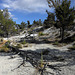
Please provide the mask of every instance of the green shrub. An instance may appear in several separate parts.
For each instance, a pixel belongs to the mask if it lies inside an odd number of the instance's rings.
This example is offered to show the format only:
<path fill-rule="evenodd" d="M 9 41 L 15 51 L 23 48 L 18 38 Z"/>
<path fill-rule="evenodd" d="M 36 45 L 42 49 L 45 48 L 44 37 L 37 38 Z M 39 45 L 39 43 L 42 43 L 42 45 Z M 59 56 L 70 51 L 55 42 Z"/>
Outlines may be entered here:
<path fill-rule="evenodd" d="M 40 62 L 41 60 L 39 68 L 40 67 L 42 70 L 44 67 L 43 58 L 43 54 L 41 50 L 41 58 Z"/>
<path fill-rule="evenodd" d="M 7 40 L 8 44 L 12 43 L 8 40 L 8 42 Z"/>
<path fill-rule="evenodd" d="M 21 44 L 26 44 L 26 43 L 25 39 L 22 43 L 21 41 Z"/>
<path fill-rule="evenodd" d="M 2 39 L 1 37 L 0 42 L 3 42 L 3 38 Z"/>
<path fill-rule="evenodd" d="M 11 42 L 9 40 L 5 43 L 6 44 L 4 45 L 8 47 L 9 46 Z"/>
<path fill-rule="evenodd" d="M 17 44 L 16 48 L 22 48 L 22 45 L 21 44 Z"/>
<path fill-rule="evenodd" d="M 40 32 L 39 31 L 38 35 L 41 36 L 46 35 L 44 33 Z"/>
<path fill-rule="evenodd" d="M 23 32 L 26 33 L 26 31 Z"/>
<path fill-rule="evenodd" d="M 56 42 L 52 44 L 54 45 L 58 45 L 60 44 L 56 41 Z"/>

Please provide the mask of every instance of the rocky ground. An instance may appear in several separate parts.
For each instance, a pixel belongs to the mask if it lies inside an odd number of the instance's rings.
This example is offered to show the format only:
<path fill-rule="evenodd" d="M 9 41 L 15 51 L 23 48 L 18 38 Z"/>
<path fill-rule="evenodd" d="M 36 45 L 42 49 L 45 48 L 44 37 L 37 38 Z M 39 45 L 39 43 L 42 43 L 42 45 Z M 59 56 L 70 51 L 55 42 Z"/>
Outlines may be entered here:
<path fill-rule="evenodd" d="M 75 52 L 75 51 L 68 52 L 66 47 L 62 48 L 64 47 L 58 48 L 60 47 L 54 47 L 53 45 L 47 44 L 40 44 L 34 45 L 36 44 L 30 44 L 31 47 L 21 49 L 24 50 L 34 50 L 32 51 L 36 50 L 34 51 L 40 51 L 41 49 L 44 50 L 46 49 L 50 51 L 49 55 L 47 57 L 49 66 L 50 65 L 56 66 L 56 69 L 52 68 L 51 66 L 46 68 L 46 71 L 50 72 L 50 73 L 46 75 L 75 75 L 75 54 L 74 56 Z M 0 75 L 36 75 L 36 73 L 39 75 L 38 73 L 38 69 L 34 69 L 36 68 L 34 67 L 28 62 L 25 63 L 23 67 L 23 65 L 19 66 L 23 61 L 23 59 L 18 55 L 17 54 L 15 55 L 13 54 L 12 56 L 12 52 L 10 55 L 10 53 L 8 54 L 4 53 L 0 53 L 0 61 L 1 59 L 0 64 Z M 52 58 L 55 60 L 48 60 Z M 61 58 L 62 58 L 65 60 L 58 59 Z M 58 58 L 56 58 L 57 56 Z"/>
<path fill-rule="evenodd" d="M 25 66 L 27 67 L 21 66 L 19 68 L 19 66 L 22 62 L 23 61 L 22 58 L 17 55 L 8 54 L 4 53 L 0 53 L 0 61 L 1 59 L 0 64 L 0 75 L 33 75 L 33 74 L 35 70 L 35 68 L 28 62 L 27 61 Z"/>
<path fill-rule="evenodd" d="M 35 51 L 39 53 L 41 53 L 41 49 L 43 51 L 47 50 L 49 51 L 48 54 L 44 55 L 43 56 L 43 57 L 46 61 L 47 65 L 45 69 L 46 69 L 43 75 L 75 75 L 75 50 L 69 51 L 68 50 L 68 46 L 69 48 L 72 44 L 71 43 L 65 46 L 61 47 L 55 46 L 49 43 L 38 43 L 40 44 L 36 43 L 30 43 L 29 42 L 28 47 L 24 47 L 21 49 L 20 50 L 26 51 L 30 50 L 28 51 Z M 25 64 L 21 64 L 23 63 L 23 58 L 18 55 L 19 54 L 7 53 L 0 53 L 0 61 L 1 59 L 0 64 L 0 75 L 41 75 L 43 74 L 39 74 L 38 68 L 33 67 L 31 63 L 27 61 L 27 63 L 25 60 Z M 22 35 L 15 36 L 8 38 L 4 38 L 5 40 L 9 40 L 13 41 L 13 42 L 18 40 L 19 41 L 20 39 L 25 37 L 25 34 L 20 34 Z M 49 29 L 51 28 L 48 29 L 43 31 L 43 33 L 48 34 L 46 33 L 51 33 L 48 35 L 52 36 L 53 35 L 52 39 L 54 36 L 52 33 L 52 32 L 54 33 L 53 29 Z M 54 34 L 57 34 L 58 30 L 54 31 L 57 32 Z M 41 61 L 41 56 L 40 59 Z"/>

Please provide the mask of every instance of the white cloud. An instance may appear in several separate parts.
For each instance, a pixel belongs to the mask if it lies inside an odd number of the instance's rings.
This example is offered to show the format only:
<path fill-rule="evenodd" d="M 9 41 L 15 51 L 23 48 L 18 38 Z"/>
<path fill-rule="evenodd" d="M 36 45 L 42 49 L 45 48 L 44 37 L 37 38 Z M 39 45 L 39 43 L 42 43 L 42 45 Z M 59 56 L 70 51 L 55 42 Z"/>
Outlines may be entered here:
<path fill-rule="evenodd" d="M 5 4 L 3 4 L 3 7 L 9 8 L 9 5 Z"/>
<path fill-rule="evenodd" d="M 14 20 L 18 20 L 18 18 L 13 18 Z"/>
<path fill-rule="evenodd" d="M 3 11 L 3 9 L 0 10 Z"/>
<path fill-rule="evenodd" d="M 14 14 L 13 16 L 11 12 L 9 12 L 10 18 L 14 18 L 12 19 L 16 20 L 19 19 L 14 16 Z"/>
<path fill-rule="evenodd" d="M 15 16 L 10 13 L 12 12 L 9 12 L 10 17 L 14 17 Z"/>
<path fill-rule="evenodd" d="M 50 9 L 48 6 L 47 1 L 45 0 L 4 0 L 3 3 L 4 1 L 3 5 L 2 3 L 3 7 L 6 7 L 10 9 L 17 10 L 24 12 L 45 12 L 47 10 L 45 9 Z"/>

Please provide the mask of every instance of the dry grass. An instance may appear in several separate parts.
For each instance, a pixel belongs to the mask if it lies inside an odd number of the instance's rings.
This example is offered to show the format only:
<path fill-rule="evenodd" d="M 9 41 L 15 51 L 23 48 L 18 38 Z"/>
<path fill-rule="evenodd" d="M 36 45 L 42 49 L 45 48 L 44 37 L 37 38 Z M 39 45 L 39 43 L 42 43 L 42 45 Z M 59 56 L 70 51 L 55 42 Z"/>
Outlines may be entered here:
<path fill-rule="evenodd" d="M 1 47 L 8 41 L 6 40 L 2 40 L 4 41 L 0 43 L 0 47 Z"/>
<path fill-rule="evenodd" d="M 8 41 L 6 40 L 4 40 L 0 42 L 0 52 L 8 52 L 9 50 L 9 48 L 4 44 Z"/>
<path fill-rule="evenodd" d="M 0 52 L 8 52 L 9 50 L 10 49 L 5 46 L 1 46 L 3 47 L 0 47 Z"/>

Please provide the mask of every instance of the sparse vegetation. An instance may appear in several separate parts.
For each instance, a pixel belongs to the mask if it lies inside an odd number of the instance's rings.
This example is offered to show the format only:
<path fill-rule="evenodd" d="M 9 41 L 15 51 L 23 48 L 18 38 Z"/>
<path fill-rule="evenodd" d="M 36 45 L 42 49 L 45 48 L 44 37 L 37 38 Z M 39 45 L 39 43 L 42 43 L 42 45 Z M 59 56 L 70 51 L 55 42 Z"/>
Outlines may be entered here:
<path fill-rule="evenodd" d="M 2 39 L 1 37 L 0 42 L 3 42 L 3 38 Z"/>
<path fill-rule="evenodd" d="M 26 44 L 26 43 L 25 39 L 22 43 L 21 41 L 21 44 Z"/>
<path fill-rule="evenodd" d="M 22 46 L 24 47 L 28 47 L 28 43 L 27 43 Z"/>
<path fill-rule="evenodd" d="M 26 31 L 23 32 L 26 33 Z"/>
<path fill-rule="evenodd" d="M 7 46 L 4 46 L 0 47 L 0 52 L 8 52 L 10 50 Z"/>
<path fill-rule="evenodd" d="M 22 44 L 17 44 L 16 48 L 22 48 Z"/>
<path fill-rule="evenodd" d="M 43 36 L 45 34 L 41 32 L 38 33 L 39 36 Z"/>
<path fill-rule="evenodd" d="M 75 46 L 75 27 L 73 23 L 73 22 L 75 18 L 75 8 L 72 8 L 72 6 L 70 6 L 71 2 L 71 0 L 47 0 L 49 5 L 49 7 L 51 7 L 54 9 L 50 11 L 50 12 L 46 10 L 47 16 L 48 17 L 44 20 L 43 16 L 44 14 L 40 16 L 40 14 L 39 15 L 35 13 L 38 12 L 37 8 L 38 9 L 36 5 L 37 4 L 35 0 L 34 0 L 35 2 L 28 1 L 30 2 L 28 3 L 36 3 L 31 7 L 27 7 L 27 10 L 28 10 L 25 14 L 25 16 L 21 13 L 20 15 L 18 15 L 18 16 L 14 14 L 14 17 L 13 14 L 15 12 L 8 11 L 8 9 L 7 8 L 3 9 L 0 9 L 0 38 L 1 36 L 0 43 L 0 58 L 3 59 L 3 60 L 0 64 L 1 65 L 4 60 L 10 63 L 11 65 L 8 64 L 9 66 L 6 65 L 6 68 L 4 66 L 7 64 L 7 63 L 3 63 L 4 65 L 2 65 L 3 67 L 0 70 L 3 71 L 3 70 L 7 69 L 6 73 L 8 72 L 8 68 L 12 71 L 13 71 L 15 75 L 18 70 L 18 74 L 21 73 L 20 74 L 24 73 L 24 71 L 23 69 L 30 66 L 32 68 L 27 68 L 28 71 L 31 72 L 27 75 L 34 75 L 30 73 L 35 70 L 31 70 L 33 69 L 37 69 L 39 73 L 35 75 L 62 75 L 62 72 L 64 75 L 68 75 L 73 72 L 72 70 L 74 70 L 75 66 Z M 9 4 L 4 6 L 9 8 L 10 5 L 10 4 L 14 3 L 15 3 L 16 7 L 17 6 L 19 2 L 17 1 L 16 3 L 12 1 L 7 3 Z M 17 62 L 19 62 L 20 60 L 24 60 L 22 61 L 16 65 L 13 64 L 15 64 L 16 58 L 17 60 L 18 58 Z M 69 47 L 69 51 L 73 51 L 72 52 L 68 52 L 67 49 L 67 47 L 71 45 L 70 44 L 73 46 Z M 19 24 L 15 24 L 21 22 L 19 21 L 22 20 L 26 20 L 23 23 L 23 21 Z M 42 18 L 37 21 L 35 21 L 34 18 L 37 19 L 40 18 L 38 17 Z M 23 62 L 20 66 L 16 67 L 16 66 L 22 62 Z M 19 9 L 23 12 L 26 11 L 26 10 Z M 26 1 L 23 3 L 23 1 L 20 2 L 22 3 L 25 5 Z M 11 63 L 10 61 L 15 62 L 15 63 L 12 64 Z M 27 15 L 29 18 L 24 18 Z M 6 0 L 4 4 L 7 4 Z M 70 69 L 71 71 L 72 72 L 68 72 Z M 16 9 L 17 11 L 17 8 L 15 8 L 12 10 Z M 54 10 L 54 11 L 52 14 L 51 12 Z M 11 20 L 11 15 L 13 18 Z M 21 19 L 19 20 L 16 19 L 18 18 L 18 19 L 21 18 Z M 26 21 L 28 19 L 27 23 L 25 23 Z M 23 65 L 23 67 L 19 67 L 22 65 Z M 41 1 L 43 4 L 43 0 Z M 31 12 L 30 14 L 27 12 Z M 9 59 L 11 60 L 8 61 L 8 58 Z M 22 71 L 22 73 L 19 72 L 20 71 Z M 48 73 L 44 73 L 47 71 Z M 0 3 L 1 5 L 2 3 L 2 2 Z M 34 16 L 31 15 L 34 14 Z M 17 20 L 17 22 L 16 22 L 13 21 L 16 21 Z M 34 20 L 33 23 L 32 20 Z M 47 74 L 49 73 L 50 71 L 50 74 Z M 39 1 L 38 4 L 39 6 Z M 10 9 L 11 11 L 11 6 Z M 21 15 L 21 14 L 22 14 L 22 18 Z M 17 70 L 15 71 L 12 70 Z M 66 71 L 64 70 L 67 70 L 67 72 Z M 67 73 L 69 74 L 64 74 Z M 65 46 L 66 44 L 67 46 Z M 1 57 L 2 54 L 2 58 Z M 6 54 L 6 58 L 5 56 Z M 36 7 L 33 7 L 34 6 Z M 24 6 L 23 8 L 24 9 Z M 26 6 L 25 8 L 26 9 Z M 40 9 L 39 11 L 40 12 Z M 29 14 L 26 14 L 27 13 Z M 20 48 L 22 49 L 19 49 Z M 18 55 L 15 55 L 16 54 Z M 65 68 L 66 66 L 66 69 Z M 21 69 L 18 69 L 19 68 Z M 71 75 L 73 74 L 70 74 Z"/>
<path fill-rule="evenodd" d="M 49 34 L 44 34 L 43 32 L 39 32 L 38 35 L 38 36 L 42 36 L 47 35 Z"/>
<path fill-rule="evenodd" d="M 53 42 L 53 45 L 59 45 L 58 41 L 57 40 L 54 44 Z"/>
<path fill-rule="evenodd" d="M 44 67 L 43 57 L 43 53 L 41 51 L 41 61 L 40 68 L 43 69 Z"/>
<path fill-rule="evenodd" d="M 9 40 L 6 42 L 10 44 L 12 42 Z"/>

